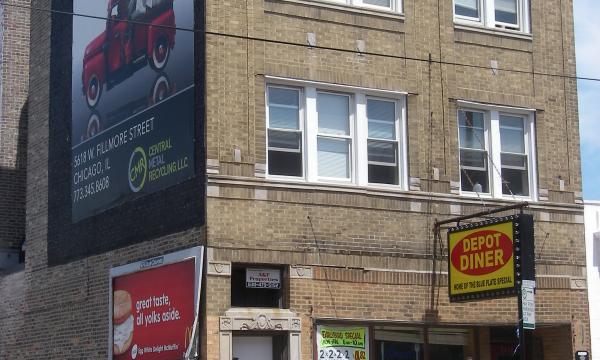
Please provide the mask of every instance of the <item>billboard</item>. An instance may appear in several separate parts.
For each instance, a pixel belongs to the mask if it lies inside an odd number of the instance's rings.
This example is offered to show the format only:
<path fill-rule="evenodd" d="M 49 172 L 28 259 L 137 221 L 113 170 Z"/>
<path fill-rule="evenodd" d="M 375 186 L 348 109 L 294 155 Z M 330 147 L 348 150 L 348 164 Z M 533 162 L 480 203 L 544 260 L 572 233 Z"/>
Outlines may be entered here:
<path fill-rule="evenodd" d="M 369 360 L 369 332 L 368 327 L 360 326 L 333 326 L 317 325 L 317 352 L 315 355 L 315 359 L 339 360 Z"/>
<path fill-rule="evenodd" d="M 109 324 L 110 322 L 109 359 L 124 360 L 164 360 L 186 358 L 199 355 L 196 344 L 198 327 L 198 318 L 203 252 L 203 247 L 196 247 L 174 253 L 114 268 L 110 270 Z"/>
<path fill-rule="evenodd" d="M 448 234 L 448 261 L 449 295 L 451 301 L 457 301 L 514 295 L 516 282 L 514 249 L 515 245 L 515 233 L 518 227 L 518 222 L 512 218 L 503 218 L 478 224 L 471 224 L 449 229 Z"/>
<path fill-rule="evenodd" d="M 131 200 L 183 182 L 195 175 L 194 68 L 194 0 L 73 0 L 73 13 L 85 16 L 74 16 L 72 32 L 71 97 L 71 221 L 74 223 Z"/>

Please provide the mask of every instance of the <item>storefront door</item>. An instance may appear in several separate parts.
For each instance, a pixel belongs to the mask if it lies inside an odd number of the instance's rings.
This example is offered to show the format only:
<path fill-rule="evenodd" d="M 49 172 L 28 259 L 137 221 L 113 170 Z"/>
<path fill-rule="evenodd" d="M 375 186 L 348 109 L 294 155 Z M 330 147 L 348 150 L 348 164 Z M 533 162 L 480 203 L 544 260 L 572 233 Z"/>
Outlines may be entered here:
<path fill-rule="evenodd" d="M 273 360 L 273 336 L 233 336 L 233 359 L 242 360 Z"/>

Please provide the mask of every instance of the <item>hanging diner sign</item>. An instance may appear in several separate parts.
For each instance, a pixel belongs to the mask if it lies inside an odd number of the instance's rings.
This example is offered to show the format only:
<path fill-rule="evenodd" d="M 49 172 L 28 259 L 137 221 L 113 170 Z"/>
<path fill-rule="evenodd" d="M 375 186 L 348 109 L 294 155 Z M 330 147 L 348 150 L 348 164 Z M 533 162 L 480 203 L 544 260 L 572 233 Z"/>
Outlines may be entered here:
<path fill-rule="evenodd" d="M 449 229 L 448 234 L 448 255 L 449 293 L 450 301 L 460 301 L 516 295 L 516 286 L 522 277 L 521 267 L 526 268 L 528 276 L 534 276 L 534 263 L 528 264 L 533 261 L 533 222 L 530 215 L 523 214 L 498 218 L 475 224 L 467 224 Z M 525 246 L 520 246 L 522 241 Z"/>

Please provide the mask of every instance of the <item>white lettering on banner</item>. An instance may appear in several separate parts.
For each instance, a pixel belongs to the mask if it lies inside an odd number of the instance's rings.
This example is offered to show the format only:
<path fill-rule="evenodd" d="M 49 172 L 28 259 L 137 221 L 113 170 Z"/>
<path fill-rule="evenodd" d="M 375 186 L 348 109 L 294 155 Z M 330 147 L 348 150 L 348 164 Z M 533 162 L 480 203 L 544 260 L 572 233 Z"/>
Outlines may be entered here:
<path fill-rule="evenodd" d="M 246 287 L 249 288 L 277 289 L 281 289 L 281 271 L 278 269 L 258 269 L 246 268 Z"/>

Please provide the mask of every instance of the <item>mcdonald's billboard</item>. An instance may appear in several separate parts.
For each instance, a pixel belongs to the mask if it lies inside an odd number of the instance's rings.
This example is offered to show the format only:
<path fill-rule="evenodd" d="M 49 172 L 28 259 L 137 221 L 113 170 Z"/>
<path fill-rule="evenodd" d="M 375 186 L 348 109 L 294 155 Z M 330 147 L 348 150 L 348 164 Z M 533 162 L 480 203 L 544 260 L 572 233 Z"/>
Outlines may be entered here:
<path fill-rule="evenodd" d="M 110 313 L 109 320 L 111 324 L 109 350 L 112 359 L 125 360 L 133 359 L 158 360 L 189 358 L 198 355 L 195 345 L 197 340 L 199 300 L 203 249 L 198 247 L 126 265 L 111 269 Z"/>

